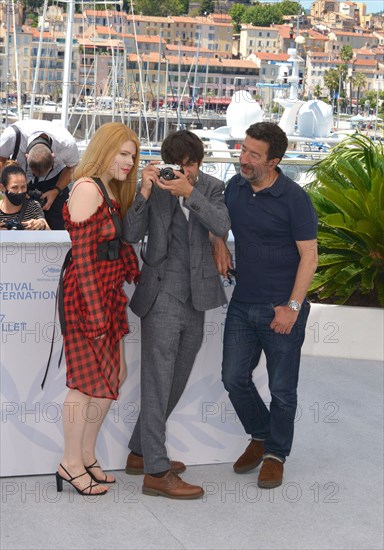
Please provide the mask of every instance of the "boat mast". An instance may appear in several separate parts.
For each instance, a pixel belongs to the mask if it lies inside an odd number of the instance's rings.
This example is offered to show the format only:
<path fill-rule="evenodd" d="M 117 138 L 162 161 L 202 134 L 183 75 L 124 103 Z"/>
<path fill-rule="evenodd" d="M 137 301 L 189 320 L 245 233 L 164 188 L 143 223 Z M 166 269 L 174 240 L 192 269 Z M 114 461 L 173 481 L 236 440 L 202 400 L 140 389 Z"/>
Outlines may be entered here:
<path fill-rule="evenodd" d="M 142 66 L 142 62 L 139 51 L 138 46 L 135 17 L 133 1 L 131 0 L 130 1 L 131 12 L 132 16 L 133 30 L 137 60 L 137 63 L 139 75 L 139 115 L 139 139 L 141 142 L 142 136 L 142 115 L 144 115 L 144 119 L 148 143 L 151 151 L 151 148 L 149 134 L 148 122 L 146 114 L 146 103 L 145 92 L 143 83 Z M 148 67 L 149 60 L 147 63 L 147 71 Z M 147 82 L 148 85 L 148 79 Z"/>
<path fill-rule="evenodd" d="M 12 15 L 13 19 L 14 37 L 14 48 L 15 54 L 16 72 L 15 76 L 16 80 L 17 100 L 17 106 L 18 118 L 22 120 L 22 109 L 21 92 L 22 92 L 20 76 L 20 70 L 19 57 L 17 49 L 17 42 L 16 23 L 14 3 L 12 3 Z"/>
<path fill-rule="evenodd" d="M 10 80 L 10 10 L 11 0 L 7 0 L 6 11 L 6 45 L 5 54 L 6 64 L 6 80 L 5 85 L 6 101 L 5 122 L 5 126 L 8 126 L 8 110 L 9 102 Z M 16 31 L 14 28 L 14 34 Z"/>
<path fill-rule="evenodd" d="M 165 84 L 164 90 L 165 100 L 165 106 L 164 121 L 163 134 L 163 138 L 164 140 L 168 131 L 168 92 L 167 94 L 168 79 L 169 69 L 168 64 L 168 60 L 166 57 L 166 63 Z"/>
<path fill-rule="evenodd" d="M 159 114 L 160 104 L 159 106 L 160 98 L 160 89 L 161 69 L 161 65 L 162 43 L 162 31 L 160 28 L 159 37 L 159 42 L 158 59 L 157 82 L 157 86 L 156 113 L 155 136 L 155 142 L 157 146 L 159 139 L 159 120 L 160 112 Z M 168 105 L 165 105 L 166 110 Z M 168 84 L 165 82 L 165 86 Z"/>
<path fill-rule="evenodd" d="M 36 65 L 31 95 L 30 113 L 29 116 L 32 120 L 33 116 L 34 106 L 38 79 L 39 79 L 39 74 L 41 58 L 42 46 L 43 43 L 44 25 L 46 18 L 47 8 L 48 4 L 48 0 L 44 0 L 43 13 L 41 21 L 39 41 L 37 56 Z"/>
<path fill-rule="evenodd" d="M 177 117 L 177 130 L 178 132 L 181 128 L 181 42 L 179 38 L 178 47 L 178 86 L 177 90 L 178 94 Z"/>
<path fill-rule="evenodd" d="M 203 100 L 203 113 L 205 116 L 206 112 L 206 105 L 207 89 L 208 79 L 209 67 L 208 60 L 207 58 L 206 72 L 204 85 Z"/>
<path fill-rule="evenodd" d="M 195 67 L 194 80 L 192 88 L 191 114 L 192 113 L 193 115 L 193 111 L 195 107 L 195 99 L 196 91 L 198 88 L 198 72 L 199 56 L 200 50 L 201 30 L 198 35 L 198 40 L 196 58 Z"/>
<path fill-rule="evenodd" d="M 61 123 L 66 129 L 68 126 L 69 97 L 70 92 L 71 74 L 72 56 L 73 34 L 75 4 L 75 0 L 67 0 L 68 5 L 67 20 L 67 32 L 65 44 L 64 61 L 63 83 L 62 106 Z"/>

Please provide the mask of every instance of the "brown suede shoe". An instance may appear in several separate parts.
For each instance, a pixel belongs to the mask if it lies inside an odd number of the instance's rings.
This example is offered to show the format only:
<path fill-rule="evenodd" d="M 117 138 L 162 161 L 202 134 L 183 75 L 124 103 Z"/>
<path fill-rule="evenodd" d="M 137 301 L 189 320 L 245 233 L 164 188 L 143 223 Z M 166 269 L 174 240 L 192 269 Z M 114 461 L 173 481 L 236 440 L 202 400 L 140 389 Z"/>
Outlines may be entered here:
<path fill-rule="evenodd" d="M 266 458 L 263 462 L 259 475 L 258 480 L 258 486 L 261 488 L 274 488 L 280 486 L 282 483 L 283 478 L 284 464 L 278 460 L 271 458 Z"/>
<path fill-rule="evenodd" d="M 144 464 L 143 457 L 138 456 L 132 453 L 129 453 L 126 464 L 125 473 L 133 475 L 144 475 Z M 183 472 L 187 469 L 184 463 L 177 461 L 171 461 L 171 470 L 178 474 Z"/>
<path fill-rule="evenodd" d="M 201 487 L 189 484 L 185 482 L 176 474 L 170 470 L 162 477 L 157 477 L 147 474 L 144 477 L 144 481 L 142 489 L 142 493 L 146 495 L 157 496 L 161 495 L 162 496 L 174 499 L 179 499 L 186 500 L 199 498 L 203 496 L 204 492 Z"/>
<path fill-rule="evenodd" d="M 238 459 L 233 466 L 234 471 L 239 474 L 245 473 L 254 469 L 261 463 L 263 456 L 264 452 L 264 446 L 263 441 L 251 440 L 245 451 Z"/>

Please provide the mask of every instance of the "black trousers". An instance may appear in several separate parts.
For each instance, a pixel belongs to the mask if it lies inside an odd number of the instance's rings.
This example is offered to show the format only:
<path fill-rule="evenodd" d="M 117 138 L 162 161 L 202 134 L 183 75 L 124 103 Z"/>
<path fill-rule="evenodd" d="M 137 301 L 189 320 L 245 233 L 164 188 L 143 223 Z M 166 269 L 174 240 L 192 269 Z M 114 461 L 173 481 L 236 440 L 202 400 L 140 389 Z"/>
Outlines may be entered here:
<path fill-rule="evenodd" d="M 52 204 L 49 210 L 44 210 L 45 219 L 52 230 L 65 230 L 62 213 L 62 209 L 64 204 L 68 198 L 69 194 L 68 188 L 66 187 L 59 197 L 57 197 Z M 34 181 L 29 182 L 28 187 L 29 190 L 33 190 L 37 189 L 43 193 L 54 188 L 60 176 L 61 172 L 54 176 L 53 178 L 38 182 Z"/>

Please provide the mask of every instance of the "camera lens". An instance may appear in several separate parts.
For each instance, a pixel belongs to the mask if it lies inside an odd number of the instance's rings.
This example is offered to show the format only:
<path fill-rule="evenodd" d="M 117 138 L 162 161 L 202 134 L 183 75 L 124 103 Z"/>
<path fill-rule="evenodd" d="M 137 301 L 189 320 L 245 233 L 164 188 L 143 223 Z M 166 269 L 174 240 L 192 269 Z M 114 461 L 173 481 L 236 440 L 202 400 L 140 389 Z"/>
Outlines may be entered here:
<path fill-rule="evenodd" d="M 160 169 L 160 177 L 161 177 L 166 180 L 171 180 L 175 178 L 175 176 L 172 168 L 168 167 L 167 167 Z"/>
<path fill-rule="evenodd" d="M 5 221 L 5 226 L 7 230 L 24 230 L 24 227 L 18 220 L 12 219 Z"/>

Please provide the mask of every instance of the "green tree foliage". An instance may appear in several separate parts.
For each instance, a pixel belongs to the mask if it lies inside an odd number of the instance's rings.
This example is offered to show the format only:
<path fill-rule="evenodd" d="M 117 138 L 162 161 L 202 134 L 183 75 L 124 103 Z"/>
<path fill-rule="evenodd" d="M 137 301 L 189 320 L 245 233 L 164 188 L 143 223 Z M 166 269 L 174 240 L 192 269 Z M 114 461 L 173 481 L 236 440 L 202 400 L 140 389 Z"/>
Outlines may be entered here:
<path fill-rule="evenodd" d="M 243 22 L 249 24 L 256 26 L 269 26 L 274 23 L 275 24 L 281 24 L 283 21 L 280 4 L 257 3 L 257 4 L 246 9 L 244 16 Z"/>
<path fill-rule="evenodd" d="M 314 87 L 314 91 L 313 93 L 315 98 L 320 98 L 322 93 L 322 89 L 320 85 L 318 84 Z"/>
<path fill-rule="evenodd" d="M 376 109 L 377 101 L 377 91 L 375 90 L 371 90 L 366 92 L 365 92 L 363 97 L 359 99 L 359 104 L 363 106 L 365 106 L 365 102 L 369 101 L 369 105 L 371 109 Z M 379 106 L 379 112 L 380 112 L 384 113 L 384 91 L 379 91 L 379 104 L 381 105 L 381 109 Z"/>
<path fill-rule="evenodd" d="M 283 21 L 283 15 L 295 15 L 301 13 L 303 8 L 301 7 L 300 3 L 288 0 L 284 0 L 283 2 L 273 2 L 267 3 L 258 1 L 251 6 L 247 7 L 242 4 L 235 4 L 230 8 L 229 13 L 233 20 L 236 32 L 240 32 L 241 23 L 250 24 L 257 26 L 269 26 L 273 24 L 281 24 Z"/>
<path fill-rule="evenodd" d="M 319 219 L 319 265 L 309 291 L 317 293 L 320 299 L 332 298 L 333 303 L 343 304 L 355 293 L 362 295 L 373 294 L 379 303 L 384 306 L 384 148 L 383 142 L 374 143 L 369 137 L 358 134 L 346 139 L 332 149 L 326 157 L 312 167 L 312 172 L 315 176 L 315 181 L 308 186 L 307 190 L 316 209 Z"/>
<path fill-rule="evenodd" d="M 180 15 L 188 10 L 189 1 L 183 0 L 163 0 L 160 2 L 157 0 L 135 0 L 133 8 L 136 15 L 150 15 L 162 17 L 166 17 L 169 15 Z M 131 13 L 131 2 L 124 1 L 123 8 L 127 13 Z"/>
<path fill-rule="evenodd" d="M 180 2 L 183 8 L 182 10 L 182 14 L 188 14 L 189 10 L 189 0 L 180 0 Z"/>
<path fill-rule="evenodd" d="M 189 7 L 189 0 L 163 0 L 160 2 L 156 0 L 134 0 L 134 10 L 137 14 L 142 13 L 145 15 L 161 16 L 166 15 L 179 15 L 183 13 L 188 13 Z M 29 12 L 36 12 L 43 9 L 44 0 L 22 0 L 24 11 Z M 131 0 L 123 0 L 123 11 L 127 13 L 131 12 Z M 102 1 L 95 4 L 95 8 L 99 10 L 112 9 L 112 6 L 106 6 Z M 84 6 L 77 3 L 75 7 L 77 12 L 81 12 Z M 62 6 L 65 11 L 66 9 L 65 3 Z M 215 2 L 212 0 L 212 4 Z"/>
<path fill-rule="evenodd" d="M 304 12 L 305 11 L 304 9 L 299 2 L 297 2 L 289 0 L 283 0 L 285 1 L 279 3 L 280 9 L 283 15 L 298 15 Z"/>
<path fill-rule="evenodd" d="M 202 0 L 200 6 L 199 10 L 199 14 L 202 15 L 214 13 L 215 9 L 215 4 L 214 0 Z"/>
<path fill-rule="evenodd" d="M 330 96 L 331 100 L 334 96 L 334 93 L 338 91 L 339 85 L 339 71 L 335 69 L 330 69 L 324 72 L 324 83 L 325 85 L 328 89 L 330 93 Z"/>
<path fill-rule="evenodd" d="M 353 50 L 351 46 L 349 45 L 345 45 L 341 48 L 340 55 L 340 59 L 345 63 L 349 63 L 349 62 L 353 57 Z"/>
<path fill-rule="evenodd" d="M 243 22 L 244 14 L 246 10 L 246 8 L 244 4 L 234 3 L 229 10 L 229 15 L 231 16 L 235 32 L 239 34 L 241 27 L 241 23 Z"/>
<path fill-rule="evenodd" d="M 34 12 L 39 10 L 43 8 L 44 0 L 23 0 L 22 2 L 23 8 L 25 12 Z"/>
<path fill-rule="evenodd" d="M 356 72 L 353 78 L 353 83 L 354 85 L 357 89 L 357 103 L 359 103 L 360 95 L 361 90 L 365 88 L 366 82 L 366 77 L 363 73 L 359 72 Z"/>

